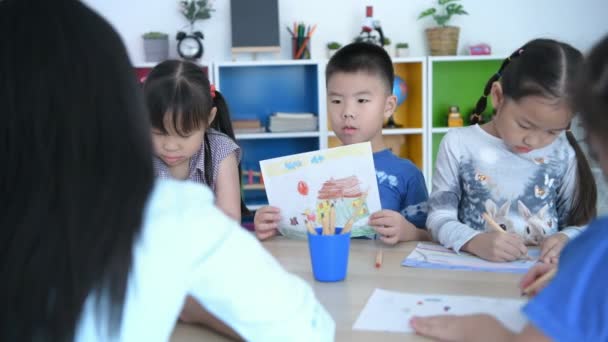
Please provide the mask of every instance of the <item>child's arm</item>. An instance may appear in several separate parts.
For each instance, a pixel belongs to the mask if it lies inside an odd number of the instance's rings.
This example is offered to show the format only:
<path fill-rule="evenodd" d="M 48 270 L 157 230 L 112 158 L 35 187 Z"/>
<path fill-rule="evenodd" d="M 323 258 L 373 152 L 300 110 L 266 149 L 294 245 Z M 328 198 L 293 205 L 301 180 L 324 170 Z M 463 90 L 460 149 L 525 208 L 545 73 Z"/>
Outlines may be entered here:
<path fill-rule="evenodd" d="M 500 342 L 504 341 L 539 342 L 552 341 L 533 325 L 528 324 L 521 333 L 515 334 L 506 328 L 498 321 L 493 317 L 483 314 L 478 315 L 460 316 L 451 315 L 424 317 L 413 317 L 410 324 L 417 334 L 437 340 L 446 341 L 489 341 Z"/>
<path fill-rule="evenodd" d="M 279 340 L 328 341 L 334 338 L 335 325 L 331 317 L 319 302 L 310 286 L 297 276 L 287 273 L 270 253 L 250 234 L 210 203 L 197 204 L 180 212 L 180 217 L 184 217 L 184 223 L 179 224 L 181 236 L 187 236 L 186 246 L 180 246 L 176 253 L 184 253 L 184 263 L 173 267 L 179 270 L 186 267 L 182 273 L 185 278 L 172 280 L 177 284 L 187 284 L 186 292 L 207 311 L 244 339 L 254 341 Z M 199 192 L 205 189 L 197 186 L 192 192 Z M 196 316 L 190 319 L 198 320 Z M 200 229 L 207 227 L 214 229 Z"/>
<path fill-rule="evenodd" d="M 241 203 L 240 178 L 238 171 L 238 163 L 235 153 L 231 153 L 221 161 L 218 169 L 215 187 L 216 205 L 230 217 L 239 222 L 241 221 Z"/>
<path fill-rule="evenodd" d="M 255 214 L 254 219 L 254 229 L 256 236 L 259 240 L 264 240 L 269 238 L 278 234 L 278 225 L 281 218 L 280 213 L 280 209 L 275 207 L 269 206 L 265 206 L 258 209 Z"/>
<path fill-rule="evenodd" d="M 559 256 L 562 250 L 570 239 L 567 234 L 559 232 L 544 239 L 541 243 L 541 250 L 539 260 L 544 263 L 553 264 L 557 264 L 559 260 Z"/>
<path fill-rule="evenodd" d="M 576 155 L 569 159 L 568 166 L 562 180 L 562 185 L 558 191 L 558 196 L 556 206 L 558 217 L 558 226 L 559 232 L 544 239 L 541 244 L 540 261 L 547 263 L 557 263 L 561 251 L 569 241 L 576 237 L 584 230 L 586 226 L 565 226 L 569 220 L 570 210 L 573 204 L 577 184 L 577 166 Z"/>
<path fill-rule="evenodd" d="M 430 235 L 426 230 L 418 228 L 406 219 L 398 212 L 391 210 L 382 210 L 375 213 L 370 216 L 369 225 L 373 227 L 379 235 L 379 238 L 384 242 L 391 245 L 401 241 L 426 241 L 430 240 Z"/>
<path fill-rule="evenodd" d="M 448 248 L 453 248 L 457 253 L 463 245 L 481 232 L 475 230 L 460 222 L 458 218 L 459 205 L 462 194 L 462 190 L 460 185 L 459 164 L 459 154 L 457 150 L 461 143 L 456 130 L 447 133 L 441 142 L 437 156 L 432 181 L 432 192 L 429 198 L 428 206 L 429 211 L 426 224 L 434 239 Z"/>
<path fill-rule="evenodd" d="M 205 326 L 212 330 L 217 332 L 233 340 L 243 341 L 242 337 L 231 328 L 208 311 L 192 297 L 188 295 L 180 316 L 180 321 L 191 324 L 200 324 Z"/>

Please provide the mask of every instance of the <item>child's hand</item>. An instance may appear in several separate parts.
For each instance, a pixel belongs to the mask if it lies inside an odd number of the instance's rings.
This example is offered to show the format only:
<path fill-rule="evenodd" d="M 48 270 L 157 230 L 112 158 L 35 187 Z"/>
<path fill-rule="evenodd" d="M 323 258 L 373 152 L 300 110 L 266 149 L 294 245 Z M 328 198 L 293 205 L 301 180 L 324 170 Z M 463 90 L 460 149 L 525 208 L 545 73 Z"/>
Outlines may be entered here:
<path fill-rule="evenodd" d="M 390 210 L 382 210 L 375 213 L 370 216 L 368 224 L 374 228 L 379 235 L 381 240 L 386 244 L 393 245 L 400 241 L 408 241 L 416 239 L 416 227 L 405 219 L 400 213 Z"/>
<path fill-rule="evenodd" d="M 542 276 L 546 273 L 557 267 L 556 264 L 538 263 L 531 268 L 524 276 L 519 283 L 519 287 L 522 292 L 537 279 Z M 533 291 L 527 294 L 531 297 L 537 294 L 542 288 L 541 288 L 536 291 Z"/>
<path fill-rule="evenodd" d="M 489 261 L 500 262 L 513 261 L 527 255 L 527 249 L 521 237 L 515 234 L 499 232 L 484 232 L 474 237 L 463 246 L 463 250 L 469 252 Z"/>
<path fill-rule="evenodd" d="M 254 230 L 256 235 L 259 240 L 264 240 L 278 234 L 278 224 L 281 219 L 280 209 L 275 207 L 269 206 L 265 206 L 258 209 L 255 214 L 254 219 Z"/>
<path fill-rule="evenodd" d="M 556 233 L 543 240 L 541 244 L 541 249 L 540 256 L 539 260 L 544 263 L 557 264 L 561 251 L 569 240 L 568 236 L 562 233 Z"/>
<path fill-rule="evenodd" d="M 446 315 L 422 317 L 413 317 L 410 321 L 410 325 L 417 334 L 428 337 L 435 340 L 448 341 L 464 341 L 479 340 L 483 341 L 492 340 L 509 340 L 513 337 L 510 331 L 494 318 L 486 314 L 477 314 L 464 316 Z"/>

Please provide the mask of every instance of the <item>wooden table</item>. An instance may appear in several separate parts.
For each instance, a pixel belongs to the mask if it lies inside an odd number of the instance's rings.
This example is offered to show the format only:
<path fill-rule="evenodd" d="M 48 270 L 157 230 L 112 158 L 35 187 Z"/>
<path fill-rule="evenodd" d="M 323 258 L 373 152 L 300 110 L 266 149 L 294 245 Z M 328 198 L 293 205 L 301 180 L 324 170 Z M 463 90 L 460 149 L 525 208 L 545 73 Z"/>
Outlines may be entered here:
<path fill-rule="evenodd" d="M 336 341 L 419 341 L 424 339 L 412 334 L 377 332 L 352 330 L 352 326 L 375 288 L 380 288 L 403 292 L 482 296 L 513 298 L 521 298 L 517 285 L 521 275 L 514 274 L 447 270 L 439 270 L 403 267 L 399 264 L 413 250 L 417 242 L 402 243 L 392 247 L 387 246 L 378 241 L 360 240 L 352 240 L 351 245 L 347 277 L 344 282 L 330 283 L 321 283 L 314 280 L 311 268 L 307 242 L 300 240 L 290 240 L 283 238 L 276 238 L 263 243 L 264 247 L 275 256 L 287 271 L 297 274 L 313 287 L 317 297 L 329 312 L 336 322 Z M 178 324 L 172 336 L 172 341 L 226 341 L 222 337 L 200 327 L 183 324 Z M 374 267 L 376 253 L 380 247 L 383 251 L 383 263 L 380 269 Z"/>

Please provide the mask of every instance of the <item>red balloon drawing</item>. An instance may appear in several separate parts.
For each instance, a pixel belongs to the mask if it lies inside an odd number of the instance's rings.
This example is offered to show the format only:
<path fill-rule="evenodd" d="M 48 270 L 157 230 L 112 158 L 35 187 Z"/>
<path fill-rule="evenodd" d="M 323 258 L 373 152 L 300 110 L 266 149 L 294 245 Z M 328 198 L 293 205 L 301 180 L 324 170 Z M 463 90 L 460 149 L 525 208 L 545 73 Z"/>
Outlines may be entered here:
<path fill-rule="evenodd" d="M 300 194 L 304 196 L 306 196 L 308 193 L 309 189 L 307 183 L 303 181 L 299 181 L 298 184 L 297 189 Z"/>

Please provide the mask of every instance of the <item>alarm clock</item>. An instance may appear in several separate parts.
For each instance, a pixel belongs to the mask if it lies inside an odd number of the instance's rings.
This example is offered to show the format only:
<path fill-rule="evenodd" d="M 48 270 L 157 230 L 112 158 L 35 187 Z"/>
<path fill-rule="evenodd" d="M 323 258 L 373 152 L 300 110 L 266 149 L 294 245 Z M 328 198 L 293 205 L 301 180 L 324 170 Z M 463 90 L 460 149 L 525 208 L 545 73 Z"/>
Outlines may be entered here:
<path fill-rule="evenodd" d="M 185 59 L 192 60 L 201 58 L 203 54 L 203 45 L 201 41 L 204 37 L 202 33 L 198 31 L 189 34 L 179 31 L 176 38 L 178 40 L 177 49 L 178 55 Z"/>

